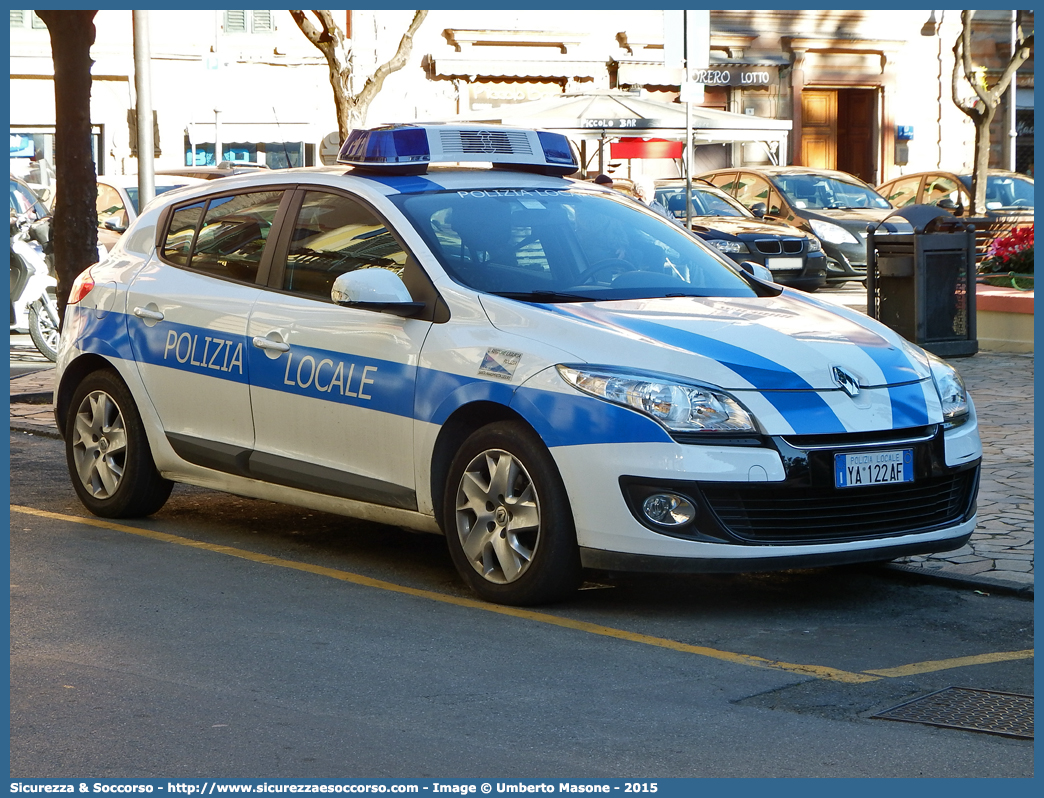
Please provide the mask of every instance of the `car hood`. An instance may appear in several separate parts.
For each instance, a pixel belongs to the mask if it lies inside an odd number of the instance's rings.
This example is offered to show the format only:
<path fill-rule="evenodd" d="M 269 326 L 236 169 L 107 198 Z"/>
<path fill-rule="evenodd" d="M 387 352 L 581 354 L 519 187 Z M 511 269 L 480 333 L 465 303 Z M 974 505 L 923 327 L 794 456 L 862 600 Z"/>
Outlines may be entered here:
<path fill-rule="evenodd" d="M 702 216 L 694 218 L 693 231 L 699 234 L 711 234 L 718 233 L 735 236 L 746 235 L 788 236 L 803 238 L 807 237 L 806 233 L 790 225 L 783 223 L 738 217 Z"/>
<path fill-rule="evenodd" d="M 780 296 L 768 298 L 667 298 L 546 305 L 527 305 L 484 294 L 481 302 L 494 326 L 508 332 L 554 344 L 573 355 L 578 361 L 675 375 L 735 391 L 837 391 L 839 386 L 833 369 L 840 367 L 865 388 L 906 384 L 930 377 L 927 365 L 910 357 L 901 338 L 887 327 L 854 313 L 785 291 Z"/>
<path fill-rule="evenodd" d="M 864 230 L 867 223 L 879 222 L 895 212 L 895 209 L 846 208 L 847 209 L 802 209 L 797 212 L 808 218 L 818 218 L 833 222 L 850 229 L 855 228 Z M 897 221 L 902 222 L 900 217 Z"/>

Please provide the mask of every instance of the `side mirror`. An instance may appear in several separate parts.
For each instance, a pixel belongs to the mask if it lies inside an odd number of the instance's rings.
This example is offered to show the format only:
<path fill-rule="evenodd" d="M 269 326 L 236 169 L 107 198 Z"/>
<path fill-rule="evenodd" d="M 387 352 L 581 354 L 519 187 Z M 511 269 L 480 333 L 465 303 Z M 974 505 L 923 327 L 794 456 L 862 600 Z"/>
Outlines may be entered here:
<path fill-rule="evenodd" d="M 424 310 L 426 303 L 414 301 L 401 278 L 390 270 L 378 267 L 359 270 L 342 274 L 336 278 L 331 290 L 331 298 L 336 304 L 347 307 L 383 312 L 404 317 L 415 316 Z"/>
<path fill-rule="evenodd" d="M 127 228 L 119 223 L 118 219 L 116 217 L 112 217 L 103 221 L 103 227 L 108 230 L 122 234 Z"/>
<path fill-rule="evenodd" d="M 949 197 L 944 197 L 936 203 L 937 207 L 947 210 L 952 211 L 956 209 L 957 207 L 956 203 Z"/>
<path fill-rule="evenodd" d="M 758 202 L 753 204 L 750 208 L 750 210 L 754 216 L 758 218 L 762 218 L 766 215 L 767 207 L 765 203 L 761 202 Z"/>
<path fill-rule="evenodd" d="M 770 283 L 774 283 L 774 278 L 772 272 L 766 267 L 751 261 L 743 261 L 740 265 L 741 269 L 759 280 Z"/>

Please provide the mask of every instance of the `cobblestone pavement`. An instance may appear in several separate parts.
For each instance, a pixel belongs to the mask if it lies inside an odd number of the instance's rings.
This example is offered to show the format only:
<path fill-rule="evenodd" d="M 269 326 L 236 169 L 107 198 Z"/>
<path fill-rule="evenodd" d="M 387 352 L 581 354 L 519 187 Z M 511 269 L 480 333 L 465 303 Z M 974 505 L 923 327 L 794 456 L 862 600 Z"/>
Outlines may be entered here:
<path fill-rule="evenodd" d="M 1033 504 L 1033 355 L 982 352 L 972 357 L 951 359 L 962 375 L 975 400 L 984 450 L 982 476 L 978 501 L 978 526 L 967 546 L 953 552 L 905 558 L 888 567 L 905 574 L 962 585 L 985 592 L 1000 591 L 1032 597 L 1034 577 Z M 11 378 L 11 429 L 58 438 L 52 410 L 53 370 L 45 361 L 39 363 L 40 370 Z"/>

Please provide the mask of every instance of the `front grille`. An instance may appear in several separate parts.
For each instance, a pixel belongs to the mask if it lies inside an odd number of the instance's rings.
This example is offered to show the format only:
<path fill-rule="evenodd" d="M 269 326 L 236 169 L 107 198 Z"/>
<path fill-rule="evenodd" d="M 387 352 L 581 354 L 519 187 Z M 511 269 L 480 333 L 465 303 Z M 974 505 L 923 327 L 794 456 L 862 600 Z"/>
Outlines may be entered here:
<path fill-rule="evenodd" d="M 802 253 L 804 248 L 804 239 L 784 238 L 786 239 L 757 239 L 753 242 L 758 252 L 765 255 L 777 255 L 781 254 L 798 255 Z"/>
<path fill-rule="evenodd" d="M 782 436 L 782 440 L 791 446 L 803 449 L 816 449 L 876 445 L 904 445 L 910 442 L 931 439 L 938 433 L 938 424 L 900 429 L 891 429 L 858 433 L 847 432 L 838 434 L 790 435 Z"/>
<path fill-rule="evenodd" d="M 500 154 L 504 155 L 521 154 L 528 155 L 532 154 L 528 136 L 523 131 L 494 131 L 477 129 L 460 131 L 441 131 L 441 143 L 445 154 Z"/>
<path fill-rule="evenodd" d="M 912 484 L 843 489 L 783 487 L 752 483 L 700 483 L 701 491 L 710 508 L 730 534 L 745 542 L 771 544 L 833 542 L 868 539 L 927 530 L 960 522 L 969 511 L 974 498 L 978 469 L 969 469 L 956 473 L 922 479 Z"/>

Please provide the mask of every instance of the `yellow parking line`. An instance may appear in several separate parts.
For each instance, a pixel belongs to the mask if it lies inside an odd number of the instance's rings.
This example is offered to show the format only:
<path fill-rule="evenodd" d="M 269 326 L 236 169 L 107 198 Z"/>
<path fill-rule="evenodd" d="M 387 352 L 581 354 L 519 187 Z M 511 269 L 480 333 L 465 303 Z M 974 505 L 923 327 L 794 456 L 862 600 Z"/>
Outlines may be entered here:
<path fill-rule="evenodd" d="M 404 586 L 341 570 L 275 557 L 232 547 L 206 543 L 166 533 L 129 526 L 101 519 L 60 514 L 27 507 L 11 505 L 12 512 L 91 526 L 107 530 L 127 533 L 159 541 L 222 554 L 250 561 L 324 576 L 360 586 L 370 587 L 448 604 L 537 622 L 611 638 L 702 656 L 741 665 L 785 671 L 814 678 L 853 684 L 984 663 L 1031 658 L 1034 651 L 998 653 L 915 664 L 896 668 L 853 672 L 823 666 L 798 664 L 704 647 L 529 610 L 486 603 L 482 601 Z"/>
<path fill-rule="evenodd" d="M 997 652 L 978 655 L 922 662 L 891 668 L 867 670 L 866 673 L 891 678 L 903 677 L 918 674 L 983 664 L 1029 659 L 1034 658 L 1034 648 L 1020 651 L 1006 652 Z"/>

